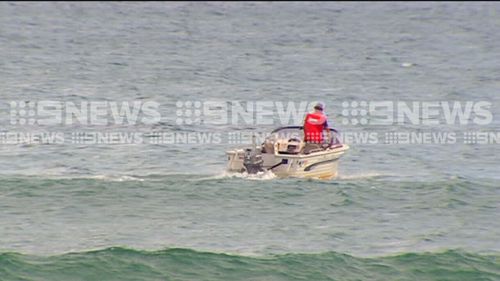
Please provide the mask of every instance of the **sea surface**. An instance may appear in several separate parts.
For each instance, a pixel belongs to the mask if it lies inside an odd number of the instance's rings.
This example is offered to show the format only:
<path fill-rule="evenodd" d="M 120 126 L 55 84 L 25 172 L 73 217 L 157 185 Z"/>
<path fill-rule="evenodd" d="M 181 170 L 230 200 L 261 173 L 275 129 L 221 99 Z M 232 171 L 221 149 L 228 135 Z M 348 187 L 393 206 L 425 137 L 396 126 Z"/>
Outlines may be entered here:
<path fill-rule="evenodd" d="M 224 141 L 212 144 L 7 144 L 0 144 L 0 280 L 363 280 L 500 280 L 500 145 L 496 142 L 485 144 L 383 144 L 349 143 L 351 148 L 340 161 L 339 178 L 332 180 L 279 179 L 270 174 L 250 176 L 225 172 L 226 151 L 236 145 Z M 331 125 L 341 132 L 373 132 L 381 134 L 394 131 L 500 132 L 500 4 L 487 2 L 471 3 L 223 3 L 159 2 L 137 3 L 41 3 L 1 2 L 0 7 L 0 132 L 58 131 L 70 135 L 75 131 L 170 132 L 215 132 L 271 130 L 278 124 L 177 124 L 176 104 L 180 101 L 324 101 Z M 43 100 L 79 103 L 83 101 L 154 101 L 160 104 L 161 121 L 153 124 L 63 125 L 12 124 L 10 101 L 39 101 Z M 430 101 L 489 102 L 493 118 L 487 125 L 440 123 L 432 126 L 406 123 L 387 126 L 342 124 L 342 103 L 346 101 Z"/>

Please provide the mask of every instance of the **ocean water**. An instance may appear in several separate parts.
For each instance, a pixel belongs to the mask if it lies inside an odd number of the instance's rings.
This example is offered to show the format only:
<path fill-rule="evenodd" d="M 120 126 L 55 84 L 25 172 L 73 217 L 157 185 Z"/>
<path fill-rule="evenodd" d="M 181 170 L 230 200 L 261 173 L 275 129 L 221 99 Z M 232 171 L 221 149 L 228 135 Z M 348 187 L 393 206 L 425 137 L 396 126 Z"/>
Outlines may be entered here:
<path fill-rule="evenodd" d="M 500 144 L 441 144 L 401 145 L 353 143 L 341 161 L 337 180 L 278 179 L 270 174 L 252 177 L 225 172 L 225 151 L 235 146 L 227 142 L 212 144 L 0 144 L 0 280 L 402 280 L 500 280 L 500 185 Z M 272 130 L 276 125 L 235 124 L 221 125 L 177 125 L 176 101 L 232 100 L 257 101 L 324 101 L 331 124 L 342 132 L 435 131 L 465 132 L 470 131 L 498 132 L 500 128 L 500 4 L 494 3 L 74 3 L 0 3 L 0 131 L 56 131 L 113 130 L 128 132 L 214 132 Z M 8 101 L 56 100 L 65 102 L 142 100 L 159 102 L 162 120 L 154 124 L 112 125 L 107 126 L 12 124 Z M 486 101 L 491 103 L 492 121 L 485 125 L 469 124 L 366 126 L 341 123 L 342 101 Z"/>

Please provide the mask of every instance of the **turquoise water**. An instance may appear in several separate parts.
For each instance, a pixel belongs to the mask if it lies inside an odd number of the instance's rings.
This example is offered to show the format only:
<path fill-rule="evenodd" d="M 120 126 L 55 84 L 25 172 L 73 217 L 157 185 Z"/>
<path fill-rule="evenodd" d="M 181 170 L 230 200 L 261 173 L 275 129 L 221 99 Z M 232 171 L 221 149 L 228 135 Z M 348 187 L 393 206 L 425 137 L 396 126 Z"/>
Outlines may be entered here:
<path fill-rule="evenodd" d="M 235 146 L 226 142 L 211 145 L 189 144 L 168 145 L 136 144 L 93 145 L 75 144 L 0 144 L 0 280 L 391 280 L 500 280 L 500 231 L 499 144 L 469 145 L 463 143 L 422 145 L 353 144 L 339 165 L 339 178 L 332 181 L 278 179 L 269 174 L 253 177 L 225 173 L 225 151 Z M 324 101 L 332 124 L 342 132 L 433 131 L 500 131 L 499 10 L 498 3 L 38 3 L 0 3 L 0 118 L 1 132 L 55 130 L 70 134 L 76 130 L 118 130 L 126 132 L 227 132 L 233 130 L 272 130 L 276 125 L 248 125 L 176 125 L 176 101 L 215 100 Z M 97 127 L 79 125 L 47 126 L 10 124 L 9 105 L 10 100 L 106 101 L 151 100 L 161 104 L 162 121 L 151 125 L 144 124 Z M 483 126 L 473 124 L 424 126 L 397 124 L 390 126 L 357 126 L 341 123 L 342 101 L 490 101 L 493 121 Z"/>
<path fill-rule="evenodd" d="M 498 280 L 500 273 L 497 220 L 498 190 L 496 181 L 481 179 L 473 181 L 462 178 L 432 182 L 395 181 L 389 176 L 368 175 L 334 181 L 258 179 L 223 176 L 210 177 L 171 175 L 126 179 L 77 179 L 3 178 L 2 197 L 3 218 L 1 222 L 2 235 L 1 246 L 5 250 L 0 259 L 2 280 L 298 280 L 423 280 Z"/>
<path fill-rule="evenodd" d="M 348 255 L 331 252 L 320 254 L 289 254 L 260 258 L 201 252 L 184 249 L 173 249 L 151 252 L 140 251 L 121 248 L 111 248 L 103 250 L 81 253 L 69 254 L 47 258 L 33 257 L 7 253 L 0 255 L 0 272 L 6 280 L 454 280 L 499 280 L 499 259 L 494 256 L 481 256 L 455 251 L 449 251 L 437 253 L 408 254 L 379 258 L 356 258 Z"/>

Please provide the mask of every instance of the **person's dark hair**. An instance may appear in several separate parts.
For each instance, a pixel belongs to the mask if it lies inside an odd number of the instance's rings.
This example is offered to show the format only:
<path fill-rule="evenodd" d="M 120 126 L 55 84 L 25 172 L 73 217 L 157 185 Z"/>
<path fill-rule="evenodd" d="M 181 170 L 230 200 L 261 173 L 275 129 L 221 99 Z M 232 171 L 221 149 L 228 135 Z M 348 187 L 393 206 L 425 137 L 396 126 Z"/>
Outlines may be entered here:
<path fill-rule="evenodd" d="M 317 105 L 313 108 L 317 110 L 323 111 L 323 108 L 319 105 Z"/>

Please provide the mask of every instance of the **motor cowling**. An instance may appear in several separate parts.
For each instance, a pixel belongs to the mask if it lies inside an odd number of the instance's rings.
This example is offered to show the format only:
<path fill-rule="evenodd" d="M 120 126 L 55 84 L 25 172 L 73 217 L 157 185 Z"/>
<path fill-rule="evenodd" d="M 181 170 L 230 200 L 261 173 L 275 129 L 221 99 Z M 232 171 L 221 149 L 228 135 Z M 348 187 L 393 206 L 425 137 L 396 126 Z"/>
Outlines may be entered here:
<path fill-rule="evenodd" d="M 246 151 L 245 149 L 245 154 L 243 164 L 247 173 L 250 174 L 257 174 L 258 172 L 262 172 L 264 171 L 262 155 L 255 149 L 247 149 Z"/>
<path fill-rule="evenodd" d="M 252 147 L 245 150 L 245 152 L 243 164 L 247 173 L 250 174 L 256 174 L 260 172 L 264 171 L 262 153 L 262 148 L 257 146 L 256 143 L 256 138 L 254 134 L 252 137 Z"/>

